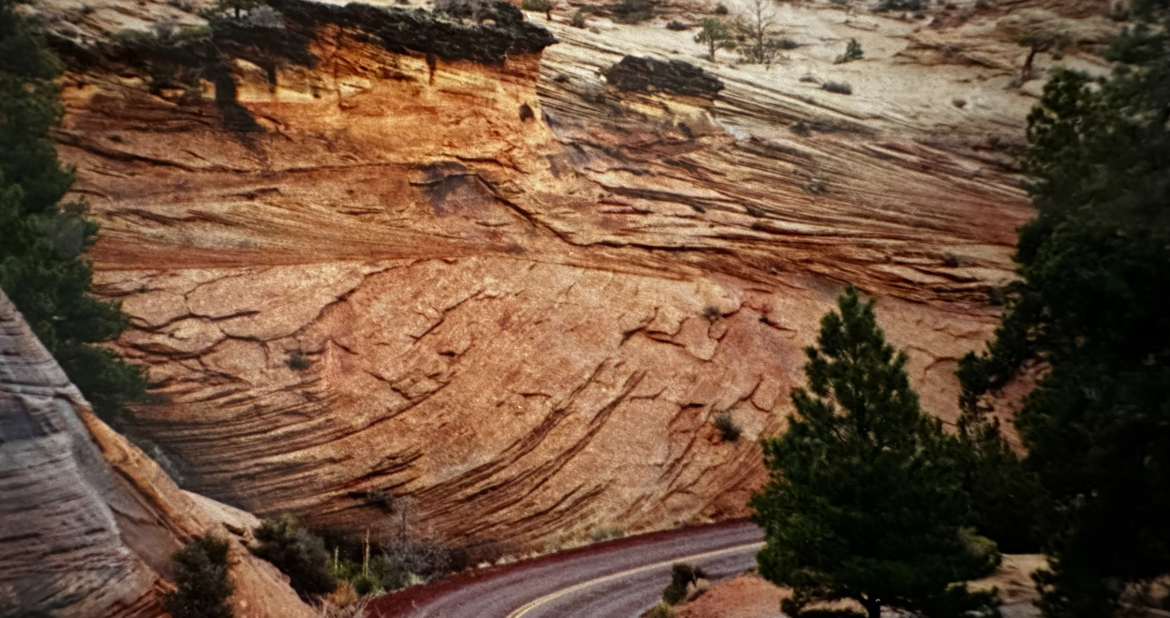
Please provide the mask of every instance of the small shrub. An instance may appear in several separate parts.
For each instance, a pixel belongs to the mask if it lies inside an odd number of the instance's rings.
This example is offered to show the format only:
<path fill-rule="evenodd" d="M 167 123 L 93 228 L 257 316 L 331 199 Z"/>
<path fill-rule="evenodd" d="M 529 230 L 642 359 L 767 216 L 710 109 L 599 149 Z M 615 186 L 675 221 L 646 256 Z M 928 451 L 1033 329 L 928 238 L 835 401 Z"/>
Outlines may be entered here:
<path fill-rule="evenodd" d="M 961 109 L 965 107 L 967 103 L 966 99 L 958 98 L 952 99 L 952 104 L 956 107 Z"/>
<path fill-rule="evenodd" d="M 926 0 L 883 0 L 872 10 L 876 12 L 903 11 L 915 12 L 924 10 L 927 4 Z"/>
<path fill-rule="evenodd" d="M 286 365 L 290 368 L 296 371 L 304 371 L 310 368 L 311 362 L 305 355 L 300 352 L 291 353 L 286 360 Z"/>
<path fill-rule="evenodd" d="M 546 13 L 546 18 L 551 19 L 551 11 L 553 7 L 551 0 L 523 0 L 521 6 L 523 10 L 528 11 Z"/>
<path fill-rule="evenodd" d="M 329 569 L 329 556 L 321 539 L 298 525 L 296 519 L 290 515 L 285 515 L 277 519 L 265 519 L 260 526 L 254 530 L 254 535 L 260 546 L 253 551 L 257 556 L 271 563 L 290 578 L 290 585 L 303 599 L 333 592 L 337 584 Z"/>
<path fill-rule="evenodd" d="M 820 80 L 810 73 L 806 73 L 799 78 L 799 81 L 803 83 L 814 83 L 819 84 Z"/>
<path fill-rule="evenodd" d="M 709 322 L 713 322 L 722 316 L 720 310 L 716 306 L 712 305 L 707 305 L 704 309 L 702 314 L 704 318 L 708 320 Z"/>
<path fill-rule="evenodd" d="M 248 14 L 248 22 L 251 26 L 259 28 L 282 29 L 285 27 L 283 15 L 278 11 L 267 5 L 261 5 L 252 10 Z"/>
<path fill-rule="evenodd" d="M 357 597 L 351 601 L 342 603 L 331 599 L 323 599 L 314 607 L 321 618 L 363 618 L 368 615 L 369 607 L 371 599 L 363 597 Z"/>
<path fill-rule="evenodd" d="M 847 45 L 845 52 L 843 55 L 837 57 L 835 61 L 836 64 L 840 64 L 862 59 L 863 57 L 863 51 L 860 44 L 855 38 L 851 38 Z"/>
<path fill-rule="evenodd" d="M 764 217 L 766 213 L 761 209 L 754 206 L 749 205 L 745 207 L 746 211 L 750 216 L 759 218 Z"/>
<path fill-rule="evenodd" d="M 804 123 L 799 121 L 790 125 L 789 129 L 795 134 L 802 137 L 806 137 L 810 135 L 811 131 L 809 127 Z"/>
<path fill-rule="evenodd" d="M 391 496 L 386 492 L 379 490 L 372 490 L 365 493 L 363 497 L 366 504 L 388 513 L 393 510 L 393 501 Z"/>
<path fill-rule="evenodd" d="M 832 81 L 827 81 L 822 85 L 822 89 L 832 93 L 848 95 L 852 95 L 852 88 L 848 83 Z"/>
<path fill-rule="evenodd" d="M 685 599 L 687 592 L 687 586 L 696 582 L 700 579 L 707 579 L 707 574 L 699 567 L 683 563 L 672 564 L 671 583 L 663 590 L 663 601 L 669 605 L 675 605 Z"/>
<path fill-rule="evenodd" d="M 770 41 L 775 47 L 781 50 L 792 50 L 798 48 L 800 45 L 795 40 L 787 38 L 778 38 Z"/>
<path fill-rule="evenodd" d="M 228 578 L 228 542 L 210 535 L 205 535 L 194 539 L 171 556 L 174 566 L 174 579 L 177 589 L 164 597 L 164 606 L 173 618 L 233 618 L 233 611 L 227 601 L 234 589 Z"/>
<path fill-rule="evenodd" d="M 610 526 L 604 526 L 594 529 L 590 534 L 590 538 L 592 542 L 597 543 L 620 538 L 625 537 L 625 530 L 620 526 L 612 525 Z"/>
<path fill-rule="evenodd" d="M 676 20 L 672 20 L 666 24 L 666 29 L 673 31 L 684 31 L 688 29 L 688 26 Z"/>
<path fill-rule="evenodd" d="M 652 17 L 654 4 L 654 0 L 623 0 L 613 7 L 612 12 L 615 19 L 621 23 L 634 24 L 648 20 Z"/>
<path fill-rule="evenodd" d="M 802 188 L 805 192 L 811 195 L 823 195 L 828 193 L 828 186 L 824 181 L 819 180 L 803 185 Z"/>
<path fill-rule="evenodd" d="M 673 610 L 670 605 L 665 602 L 659 602 L 646 614 L 646 618 L 674 618 L 675 615 Z"/>
<path fill-rule="evenodd" d="M 720 433 L 721 439 L 726 442 L 738 442 L 742 434 L 742 429 L 739 424 L 735 421 L 730 410 L 725 410 L 715 414 L 713 422 L 716 428 Z"/>
<path fill-rule="evenodd" d="M 725 15 L 729 14 L 729 9 L 724 5 L 720 2 L 714 10 L 714 14 L 719 15 Z"/>

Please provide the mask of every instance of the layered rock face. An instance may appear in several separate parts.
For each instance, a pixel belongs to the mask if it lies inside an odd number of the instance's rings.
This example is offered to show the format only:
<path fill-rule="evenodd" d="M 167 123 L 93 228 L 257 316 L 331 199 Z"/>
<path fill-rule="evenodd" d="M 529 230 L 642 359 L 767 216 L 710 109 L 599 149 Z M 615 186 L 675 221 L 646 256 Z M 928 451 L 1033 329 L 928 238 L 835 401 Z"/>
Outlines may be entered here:
<path fill-rule="evenodd" d="M 161 595 L 172 589 L 170 555 L 192 536 L 212 533 L 231 540 L 231 576 L 237 589 L 231 600 L 236 616 L 263 618 L 316 616 L 298 599 L 276 568 L 251 556 L 231 530 L 244 535 L 247 529 L 221 523 L 224 519 L 254 525 L 254 518 L 179 489 L 153 461 L 94 416 L 87 402 L 32 333 L 10 301 L 0 291 L 0 496 L 0 614 L 13 615 L 32 610 L 51 610 L 54 615 L 83 618 L 152 617 L 164 614 Z"/>
<path fill-rule="evenodd" d="M 928 69 L 900 56 L 912 25 L 869 17 L 842 23 L 786 6 L 810 46 L 807 57 L 768 71 L 702 64 L 726 85 L 715 99 L 700 92 L 626 92 L 607 86 L 597 74 L 627 55 L 669 58 L 694 34 L 590 31 L 548 24 L 561 42 L 540 53 L 540 36 L 514 38 L 503 58 L 433 49 L 386 34 L 398 13 L 339 14 L 300 3 L 273 2 L 299 46 L 297 54 L 260 53 L 261 42 L 220 47 L 215 71 L 161 74 L 113 43 L 85 43 L 84 38 L 173 16 L 181 24 L 198 20 L 167 5 L 103 0 L 76 25 L 64 90 L 69 110 L 60 138 L 62 157 L 78 166 L 78 187 L 104 225 L 94 256 L 101 293 L 121 300 L 134 325 L 117 344 L 130 359 L 149 368 L 156 402 L 139 409 L 135 425 L 173 459 L 188 488 L 258 513 L 293 511 L 314 524 L 379 533 L 387 515 L 369 492 L 412 498 L 427 531 L 451 546 L 491 540 L 534 546 L 615 523 L 633 531 L 745 515 L 747 498 L 765 477 L 755 439 L 782 429 L 790 388 L 802 382 L 803 351 L 846 281 L 880 298 L 879 316 L 891 340 L 910 353 L 912 378 L 930 412 L 954 419 L 956 359 L 988 338 L 998 316 L 987 291 L 1010 280 L 1014 229 L 1030 215 L 996 139 L 1017 139 L 1030 101 L 995 84 L 963 86 L 975 77 L 1006 82 L 1011 71 L 975 67 Z M 802 66 L 825 64 L 850 35 L 861 37 L 875 64 L 831 68 L 859 86 L 853 98 L 830 94 L 797 79 Z M 746 431 L 739 443 L 722 442 L 710 419 L 727 408 Z M 952 105 L 950 92 L 965 88 L 971 105 Z"/>

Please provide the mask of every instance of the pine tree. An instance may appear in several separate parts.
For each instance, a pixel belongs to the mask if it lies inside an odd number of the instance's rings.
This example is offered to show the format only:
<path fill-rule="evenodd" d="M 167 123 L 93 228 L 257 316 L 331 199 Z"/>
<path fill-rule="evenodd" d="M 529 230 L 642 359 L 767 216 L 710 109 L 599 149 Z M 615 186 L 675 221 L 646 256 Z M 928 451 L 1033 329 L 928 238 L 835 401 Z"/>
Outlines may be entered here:
<path fill-rule="evenodd" d="M 61 202 L 73 183 L 72 172 L 60 166 L 50 131 L 59 124 L 62 114 L 59 89 L 55 80 L 62 69 L 24 17 L 15 10 L 15 0 L 0 0 L 0 240 L 0 286 L 22 313 L 36 334 L 99 413 L 108 419 L 124 412 L 126 402 L 141 396 L 146 386 L 142 373 L 99 344 L 116 339 L 127 324 L 117 305 L 90 296 L 91 267 L 83 255 L 96 235 L 97 225 L 85 216 L 84 203 Z"/>
<path fill-rule="evenodd" d="M 1134 3 L 1142 22 L 1119 38 L 1111 57 L 1120 63 L 1112 78 L 1095 82 L 1083 74 L 1062 71 L 1049 80 L 1039 106 L 1029 115 L 1028 148 L 1023 160 L 1037 217 L 1021 228 L 1016 258 L 1020 280 L 1008 290 L 1008 310 L 986 354 L 964 358 L 959 373 L 966 399 L 974 405 L 1030 368 L 1044 369 L 1014 421 L 1028 453 L 1024 463 L 1037 474 L 1054 504 L 1044 538 L 1052 570 L 1040 577 L 1043 612 L 1053 618 L 1087 618 L 1113 616 L 1126 585 L 1144 583 L 1170 571 L 1170 362 L 1170 315 L 1166 305 L 1170 284 L 1170 29 L 1170 12 L 1164 1 Z"/>
<path fill-rule="evenodd" d="M 976 551 L 970 534 L 964 529 L 970 513 L 956 461 L 958 442 L 943 432 L 939 421 L 923 414 L 904 368 L 908 357 L 887 344 L 875 320 L 873 301 L 863 302 L 852 286 L 838 299 L 838 310 L 823 317 L 816 347 L 808 348 L 807 387 L 791 391 L 796 413 L 789 416 L 786 433 L 762 442 L 771 481 L 752 500 L 756 521 L 766 532 L 766 546 L 758 555 L 761 576 L 795 590 L 784 609 L 792 615 L 811 600 L 854 599 L 865 608 L 870 618 L 878 618 L 883 607 L 902 609 L 941 618 L 975 610 L 998 614 L 992 593 L 971 593 L 955 582 L 980 575 L 993 567 L 999 554 Z"/>
<path fill-rule="evenodd" d="M 709 61 L 714 62 L 717 49 L 733 49 L 735 45 L 734 37 L 726 24 L 716 19 L 704 18 L 699 32 L 694 38 L 695 43 L 708 45 Z"/>

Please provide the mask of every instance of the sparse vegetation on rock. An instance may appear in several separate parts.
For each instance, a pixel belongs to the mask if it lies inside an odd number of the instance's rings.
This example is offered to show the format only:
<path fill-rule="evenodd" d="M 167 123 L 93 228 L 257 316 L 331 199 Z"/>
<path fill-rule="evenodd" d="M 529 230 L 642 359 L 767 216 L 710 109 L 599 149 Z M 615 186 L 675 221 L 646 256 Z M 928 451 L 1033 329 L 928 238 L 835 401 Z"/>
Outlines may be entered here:
<path fill-rule="evenodd" d="M 786 48 L 784 44 L 785 39 L 777 37 L 775 15 L 772 6 L 772 0 L 751 0 L 745 20 L 738 23 L 739 34 L 744 37 L 744 42 L 736 47 L 743 62 L 749 64 L 761 64 L 770 65 L 777 57 L 780 51 Z"/>
<path fill-rule="evenodd" d="M 1066 20 L 1045 9 L 1024 9 L 1013 13 L 999 20 L 996 24 L 996 28 L 1011 38 L 1020 45 L 1027 48 L 1028 52 L 1015 85 L 1022 84 L 1034 78 L 1033 60 L 1040 53 L 1059 52 L 1071 44 L 1071 28 Z"/>
<path fill-rule="evenodd" d="M 272 564 L 289 577 L 291 587 L 303 598 L 308 599 L 332 592 L 336 589 L 337 584 L 328 567 L 329 556 L 321 539 L 299 525 L 295 518 L 290 515 L 285 515 L 278 518 L 265 520 L 252 532 L 259 544 L 253 553 Z"/>
<path fill-rule="evenodd" d="M 632 24 L 640 23 L 649 19 L 653 16 L 653 11 L 655 4 L 655 0 L 621 0 L 618 4 L 614 5 L 611 12 L 615 20 L 621 23 Z"/>
<path fill-rule="evenodd" d="M 734 49 L 736 45 L 735 40 L 730 28 L 722 21 L 710 18 L 704 18 L 701 23 L 701 30 L 694 38 L 695 43 L 704 44 L 708 47 L 708 59 L 714 63 L 716 56 L 716 50 L 721 49 Z"/>
<path fill-rule="evenodd" d="M 549 0 L 522 0 L 521 8 L 527 11 L 541 12 L 546 14 L 546 19 L 551 21 L 551 11 L 553 8 L 553 3 Z"/>
<path fill-rule="evenodd" d="M 850 84 L 843 82 L 839 82 L 830 80 L 823 83 L 821 87 L 824 90 L 832 93 L 850 95 L 852 94 L 852 88 Z"/>
<path fill-rule="evenodd" d="M 713 424 L 719 432 L 722 440 L 726 442 L 738 442 L 742 434 L 742 428 L 735 420 L 730 410 L 725 410 L 716 413 L 713 419 Z"/>
<path fill-rule="evenodd" d="M 855 38 L 851 38 L 847 45 L 844 53 L 835 60 L 835 63 L 840 64 L 862 59 L 864 56 L 863 51 L 859 42 Z"/>
<path fill-rule="evenodd" d="M 228 578 L 228 542 L 210 535 L 205 535 L 194 539 L 172 556 L 176 589 L 165 596 L 164 605 L 173 618 L 233 618 L 232 608 L 227 601 L 234 589 Z"/>

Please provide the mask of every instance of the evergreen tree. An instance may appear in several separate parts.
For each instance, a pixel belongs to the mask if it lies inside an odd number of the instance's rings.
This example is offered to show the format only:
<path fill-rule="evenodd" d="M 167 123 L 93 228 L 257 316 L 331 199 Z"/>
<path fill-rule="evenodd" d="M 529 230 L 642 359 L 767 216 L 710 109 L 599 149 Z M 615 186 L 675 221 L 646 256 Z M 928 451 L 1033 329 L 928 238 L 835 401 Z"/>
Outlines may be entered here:
<path fill-rule="evenodd" d="M 1147 22 L 1162 21 L 1161 27 L 1142 23 L 1118 39 L 1112 52 L 1119 65 L 1112 78 L 1095 83 L 1084 75 L 1065 71 L 1054 76 L 1028 120 L 1029 148 L 1023 158 L 1037 217 L 1021 228 L 1017 255 L 1019 282 L 1008 290 L 1008 310 L 986 354 L 964 358 L 959 372 L 966 398 L 976 406 L 983 394 L 997 390 L 1029 368 L 1042 367 L 1041 377 L 1017 414 L 1016 425 L 1028 452 L 1024 463 L 1038 474 L 1055 505 L 1044 539 L 1052 570 L 1037 578 L 1043 592 L 1041 607 L 1048 617 L 1088 618 L 1112 616 L 1124 587 L 1170 572 L 1170 349 L 1170 313 L 1166 299 L 1170 283 L 1170 22 L 1164 2 L 1135 4 L 1135 12 Z"/>
<path fill-rule="evenodd" d="M 708 45 L 708 54 L 710 61 L 714 62 L 717 49 L 733 49 L 735 45 L 734 36 L 726 24 L 719 20 L 710 18 L 704 18 L 699 32 L 694 38 L 695 43 Z"/>
<path fill-rule="evenodd" d="M 89 294 L 92 268 L 82 255 L 93 241 L 98 227 L 86 217 L 84 205 L 78 202 L 60 203 L 74 181 L 71 172 L 60 166 L 50 131 L 59 124 L 62 113 L 56 80 L 61 68 L 27 20 L 15 10 L 15 0 L 0 0 L 0 240 L 0 286 L 23 314 L 33 330 L 100 415 L 108 419 L 121 414 L 127 401 L 140 397 L 146 387 L 141 371 L 122 362 L 111 350 L 95 345 L 117 339 L 127 323 L 116 304 L 97 300 Z"/>
<path fill-rule="evenodd" d="M 794 597 L 786 602 L 785 611 L 795 613 L 812 600 L 854 599 L 864 606 L 870 618 L 878 618 L 882 607 L 901 609 L 941 618 L 976 610 L 998 615 L 993 593 L 970 593 L 959 581 L 987 573 L 999 559 L 995 551 L 980 550 L 965 528 L 970 513 L 957 463 L 958 441 L 942 432 L 940 421 L 923 414 L 905 371 L 906 355 L 887 344 L 875 320 L 873 301 L 863 302 L 851 286 L 838 300 L 838 310 L 823 317 L 817 346 L 808 348 L 808 388 L 791 391 L 796 413 L 789 416 L 786 433 L 763 441 L 765 462 L 771 473 L 770 482 L 752 500 L 756 521 L 766 532 L 766 547 L 758 554 L 760 573 L 770 581 L 794 588 Z"/>
<path fill-rule="evenodd" d="M 164 605 L 173 618 L 233 618 L 233 611 L 227 600 L 233 592 L 233 586 L 228 579 L 228 542 L 209 535 L 196 538 L 171 556 L 174 566 L 174 579 L 177 589 L 165 596 Z"/>

